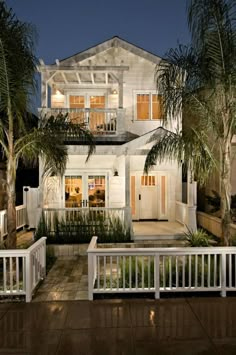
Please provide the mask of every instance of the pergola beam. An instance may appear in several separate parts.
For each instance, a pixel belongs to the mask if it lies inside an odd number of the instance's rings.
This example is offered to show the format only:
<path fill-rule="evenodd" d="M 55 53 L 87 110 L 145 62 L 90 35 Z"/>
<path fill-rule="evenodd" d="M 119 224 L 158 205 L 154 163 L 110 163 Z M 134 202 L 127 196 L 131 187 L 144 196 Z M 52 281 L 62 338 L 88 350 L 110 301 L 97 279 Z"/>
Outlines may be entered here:
<path fill-rule="evenodd" d="M 101 72 L 121 72 L 129 70 L 129 67 L 127 66 L 75 66 L 73 67 L 69 66 L 65 66 L 45 65 L 41 65 L 38 68 L 40 72 L 46 71 L 53 71 L 58 70 L 56 71 L 71 72 L 94 72 L 92 71 Z"/>

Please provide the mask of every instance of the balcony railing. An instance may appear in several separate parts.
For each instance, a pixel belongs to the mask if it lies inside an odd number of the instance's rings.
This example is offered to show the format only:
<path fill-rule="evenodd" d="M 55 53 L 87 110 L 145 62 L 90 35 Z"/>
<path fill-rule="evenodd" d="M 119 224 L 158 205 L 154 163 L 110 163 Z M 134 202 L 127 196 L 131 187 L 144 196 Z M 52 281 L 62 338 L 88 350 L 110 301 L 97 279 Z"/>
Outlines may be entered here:
<path fill-rule="evenodd" d="M 121 110 L 113 108 L 100 109 L 96 108 L 44 108 L 40 109 L 41 115 L 45 115 L 49 117 L 52 115 L 55 116 L 59 114 L 68 114 L 70 119 L 73 123 L 82 125 L 85 128 L 90 130 L 93 134 L 98 135 L 103 135 L 101 134 L 110 135 L 114 135 L 120 132 L 120 131 L 124 131 L 123 127 L 124 119 L 124 110 Z"/>

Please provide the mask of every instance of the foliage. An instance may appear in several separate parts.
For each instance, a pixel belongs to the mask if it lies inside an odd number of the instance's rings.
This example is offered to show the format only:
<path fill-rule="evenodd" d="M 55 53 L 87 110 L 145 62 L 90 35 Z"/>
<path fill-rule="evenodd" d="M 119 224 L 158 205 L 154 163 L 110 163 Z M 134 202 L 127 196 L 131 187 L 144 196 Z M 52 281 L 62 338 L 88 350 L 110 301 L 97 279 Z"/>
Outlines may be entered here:
<path fill-rule="evenodd" d="M 67 149 L 63 142 L 69 137 L 84 137 L 88 145 L 88 156 L 93 153 L 94 149 L 93 137 L 88 131 L 77 125 L 70 122 L 67 115 L 60 115 L 41 118 L 38 125 L 34 123 L 34 117 L 28 113 L 29 109 L 29 97 L 35 90 L 35 75 L 37 64 L 37 60 L 34 53 L 35 35 L 35 29 L 30 25 L 18 20 L 12 10 L 7 8 L 6 3 L 0 0 L 0 119 L 0 143 L 2 152 L 6 161 L 7 183 L 7 229 L 8 233 L 6 244 L 8 248 L 16 248 L 16 223 L 15 200 L 15 193 L 16 171 L 20 160 L 26 163 L 34 163 L 40 155 L 43 159 L 44 172 L 50 175 L 59 174 L 63 174 L 67 160 Z"/>
<path fill-rule="evenodd" d="M 208 204 L 212 206 L 211 213 L 212 213 L 216 212 L 220 210 L 221 200 L 221 198 L 217 191 L 212 190 L 212 192 L 213 196 L 207 195 L 206 197 Z M 232 195 L 231 198 L 231 210 L 234 211 L 232 210 L 236 209 L 236 195 Z"/>
<path fill-rule="evenodd" d="M 175 49 L 170 49 L 157 68 L 156 75 L 157 87 L 162 96 L 163 115 L 165 124 L 168 129 L 176 127 L 176 132 L 172 133 L 166 130 L 162 135 L 151 137 L 150 141 L 154 141 L 155 143 L 148 154 L 145 165 L 146 173 L 158 161 L 163 161 L 163 159 L 176 160 L 180 166 L 183 162 L 191 175 L 191 179 L 195 179 L 202 185 L 206 183 L 208 178 L 214 169 L 219 173 L 221 186 L 221 214 L 223 235 L 225 245 L 230 244 L 230 235 L 229 226 L 231 222 L 230 202 L 231 190 L 231 162 L 232 158 L 231 145 L 232 139 L 236 129 L 236 23 L 235 19 L 236 11 L 235 0 L 188 0 L 188 21 L 191 34 L 191 42 L 190 46 L 180 45 Z M 180 120 L 183 113 L 183 130 Z"/>
<path fill-rule="evenodd" d="M 35 236 L 37 240 L 43 236 L 47 236 L 47 243 L 56 244 L 89 243 L 93 236 L 98 236 L 98 243 L 108 243 L 129 242 L 131 238 L 130 230 L 126 228 L 120 218 L 108 216 L 101 211 L 101 213 L 95 213 L 96 211 L 89 210 L 87 214 L 80 211 L 74 211 L 73 217 L 59 217 L 59 214 L 55 212 L 52 219 L 46 219 L 43 212 L 37 228 Z"/>
<path fill-rule="evenodd" d="M 220 274 L 220 257 L 218 254 L 214 260 L 214 255 L 200 257 L 197 255 L 193 255 L 190 257 L 178 257 L 172 256 L 160 257 L 160 288 L 177 287 L 189 287 L 190 284 L 193 287 L 207 287 L 208 284 L 213 287 L 214 283 L 219 284 Z M 147 292 L 149 288 L 154 288 L 154 269 L 155 265 L 153 256 L 148 257 L 130 256 L 121 257 L 118 266 L 119 268 L 119 272 L 114 272 L 111 279 L 109 274 L 106 278 L 106 284 L 103 275 L 103 270 L 101 270 L 100 283 L 100 288 L 133 288 L 147 288 Z M 208 270 L 210 270 L 210 274 L 208 276 Z M 184 279 L 186 283 L 182 283 Z M 100 270 L 102 267 L 100 264 Z"/>
<path fill-rule="evenodd" d="M 188 228 L 188 232 L 184 234 L 187 241 L 188 241 L 191 247 L 207 247 L 209 246 L 210 238 L 207 232 L 206 231 L 202 229 L 198 229 L 197 231 L 193 231 L 189 229 Z"/>

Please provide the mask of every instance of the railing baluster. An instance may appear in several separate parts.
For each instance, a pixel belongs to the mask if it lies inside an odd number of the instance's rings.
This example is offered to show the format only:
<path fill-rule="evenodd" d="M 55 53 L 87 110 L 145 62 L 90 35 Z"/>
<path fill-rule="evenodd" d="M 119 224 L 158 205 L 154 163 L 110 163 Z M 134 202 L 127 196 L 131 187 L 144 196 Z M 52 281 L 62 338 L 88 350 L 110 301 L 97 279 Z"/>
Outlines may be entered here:
<path fill-rule="evenodd" d="M 228 254 L 228 258 L 229 274 L 229 286 L 231 289 L 232 285 L 232 254 Z"/>
<path fill-rule="evenodd" d="M 3 260 L 3 280 L 4 292 L 8 291 L 7 290 L 7 268 L 6 261 L 6 257 L 4 257 Z"/>
<path fill-rule="evenodd" d="M 119 262 L 119 256 L 117 256 L 116 260 L 117 274 L 117 291 L 119 288 L 119 271 L 120 267 Z"/>
<path fill-rule="evenodd" d="M 211 275 L 211 256 L 212 255 L 208 254 L 208 282 L 207 280 L 208 289 L 210 287 Z"/>
<path fill-rule="evenodd" d="M 205 277 L 204 272 L 204 254 L 202 254 L 202 264 L 201 273 L 202 271 L 201 278 L 201 287 L 204 287 L 204 275 Z"/>
<path fill-rule="evenodd" d="M 16 257 L 16 291 L 19 291 L 19 257 Z"/>
<path fill-rule="evenodd" d="M 199 255 L 195 254 L 195 288 L 197 288 L 198 284 L 198 256 Z"/>
<path fill-rule="evenodd" d="M 104 280 L 103 287 L 105 291 L 106 289 L 106 256 L 104 256 L 103 259 L 103 269 L 104 267 L 103 274 Z"/>
<path fill-rule="evenodd" d="M 163 259 L 163 289 L 166 289 L 166 258 L 164 255 L 162 261 Z"/>
<path fill-rule="evenodd" d="M 192 259 L 190 254 L 189 256 L 189 288 L 193 287 L 192 286 L 192 279 L 191 275 L 192 271 L 191 269 Z"/>
<path fill-rule="evenodd" d="M 129 256 L 129 287 L 131 290 L 132 286 L 132 267 L 131 260 L 131 256 Z"/>
<path fill-rule="evenodd" d="M 135 256 L 135 285 L 136 291 L 138 288 L 138 258 L 139 257 Z"/>
<path fill-rule="evenodd" d="M 216 287 L 217 275 L 217 256 L 215 253 L 214 258 L 214 287 Z"/>
<path fill-rule="evenodd" d="M 123 289 L 125 289 L 125 256 L 123 256 Z"/>
<path fill-rule="evenodd" d="M 169 256 L 169 288 L 172 289 L 172 256 Z"/>
<path fill-rule="evenodd" d="M 13 266 L 12 257 L 10 257 L 9 271 L 10 283 L 10 292 L 14 291 L 13 290 Z"/>
<path fill-rule="evenodd" d="M 142 289 L 144 289 L 144 257 L 142 257 Z"/>
<path fill-rule="evenodd" d="M 184 254 L 182 261 L 182 274 L 183 272 L 182 281 L 182 287 L 185 288 L 185 261 L 186 263 L 185 259 L 185 255 Z"/>
<path fill-rule="evenodd" d="M 177 255 L 175 259 L 176 265 L 176 288 L 178 288 L 179 282 L 179 276 L 178 261 L 178 257 Z"/>

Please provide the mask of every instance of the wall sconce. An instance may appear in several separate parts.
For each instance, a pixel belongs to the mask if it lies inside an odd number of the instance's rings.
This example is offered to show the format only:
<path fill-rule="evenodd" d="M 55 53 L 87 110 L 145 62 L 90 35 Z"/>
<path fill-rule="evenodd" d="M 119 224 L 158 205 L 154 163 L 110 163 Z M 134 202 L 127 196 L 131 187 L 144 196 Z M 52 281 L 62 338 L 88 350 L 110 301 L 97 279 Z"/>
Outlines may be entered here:
<path fill-rule="evenodd" d="M 119 94 L 118 93 L 118 92 L 115 88 L 113 91 L 112 89 L 112 94 L 115 95 Z"/>
<path fill-rule="evenodd" d="M 116 168 L 114 171 L 114 176 L 119 176 L 118 171 Z"/>

